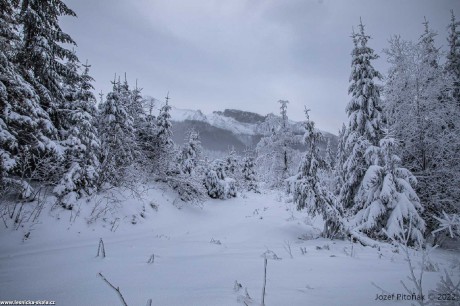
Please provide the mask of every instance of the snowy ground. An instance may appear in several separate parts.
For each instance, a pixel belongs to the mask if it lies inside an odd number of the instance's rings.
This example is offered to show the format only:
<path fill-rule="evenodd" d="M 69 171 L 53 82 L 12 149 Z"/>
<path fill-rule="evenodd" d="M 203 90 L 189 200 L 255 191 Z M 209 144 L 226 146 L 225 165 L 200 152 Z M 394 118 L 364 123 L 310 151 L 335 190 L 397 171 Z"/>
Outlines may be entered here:
<path fill-rule="evenodd" d="M 409 301 L 375 301 L 376 295 L 383 293 L 373 283 L 391 293 L 405 293 L 399 280 L 405 280 L 409 272 L 402 254 L 395 253 L 390 245 L 379 250 L 354 244 L 352 257 L 350 241 L 333 241 L 316 237 L 319 231 L 310 224 L 320 226 L 320 220 L 308 221 L 304 212 L 297 212 L 275 192 L 267 192 L 260 195 L 252 194 L 229 200 L 208 200 L 202 207 L 184 206 L 180 209 L 174 204 L 173 194 L 156 189 L 148 191 L 143 203 L 128 195 L 120 204 L 121 208 L 112 216 L 108 216 L 105 223 L 102 219 L 87 225 L 87 218 L 96 202 L 82 203 L 81 215 L 70 223 L 70 212 L 59 210 L 42 213 L 40 222 L 31 227 L 28 223 L 17 231 L 3 227 L 0 231 L 0 300 L 55 300 L 57 305 L 122 305 L 115 291 L 96 275 L 100 272 L 112 283 L 119 287 L 128 305 L 145 305 L 150 297 L 153 301 L 152 305 L 245 305 L 237 299 L 245 291 L 234 292 L 234 284 L 236 280 L 246 288 L 255 306 L 261 302 L 264 261 L 261 255 L 268 249 L 274 251 L 282 260 L 268 260 L 265 305 L 410 305 Z M 460 276 L 459 251 L 437 250 L 431 255 L 431 262 L 437 266 L 440 272 L 426 272 L 424 276 L 425 290 L 434 289 L 444 268 L 455 277 Z M 96 256 L 99 238 L 103 238 L 107 255 L 104 259 Z M 145 205 L 144 218 L 137 216 L 135 225 L 131 224 L 132 214 Z M 146 262 L 153 253 L 155 257 L 153 265 Z M 127 218 L 110 223 L 123 213 Z M 290 243 L 293 259 L 285 250 Z M 23 240 L 24 234 L 30 231 L 29 239 Z M 158 206 L 158 211 L 150 207 L 151 202 Z M 305 248 L 306 254 L 302 255 L 301 248 Z M 416 264 L 420 258 L 414 255 Z"/>

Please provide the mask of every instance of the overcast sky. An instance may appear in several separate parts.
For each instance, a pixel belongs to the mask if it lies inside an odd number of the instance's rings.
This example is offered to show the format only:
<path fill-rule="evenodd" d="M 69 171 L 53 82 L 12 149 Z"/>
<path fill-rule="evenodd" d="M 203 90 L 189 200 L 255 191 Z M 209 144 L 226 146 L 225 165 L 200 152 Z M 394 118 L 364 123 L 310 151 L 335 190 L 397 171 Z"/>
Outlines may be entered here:
<path fill-rule="evenodd" d="M 96 91 L 109 92 L 114 75 L 127 73 L 129 83 L 134 85 L 136 78 L 144 94 L 163 100 L 169 90 L 172 105 L 180 108 L 199 109 L 206 113 L 227 108 L 233 108 L 266 114 L 279 112 L 278 99 L 289 100 L 288 115 L 292 120 L 303 120 L 303 104 L 312 109 L 311 116 L 319 128 L 337 134 L 337 130 L 346 119 L 345 107 L 350 98 L 347 92 L 352 50 L 351 31 L 361 17 L 372 40 L 368 44 L 383 56 L 374 64 L 384 75 L 387 69 L 386 58 L 381 52 L 391 35 L 400 34 L 404 39 L 417 40 L 423 31 L 422 21 L 425 15 L 438 35 L 437 45 L 446 49 L 447 26 L 450 20 L 450 9 L 460 18 L 460 1 L 456 0 L 278 0 L 92 0 L 64 0 L 77 14 L 79 18 L 63 18 L 62 27 L 78 44 L 77 53 L 82 63 L 87 59 L 92 66 L 91 73 L 96 80 Z"/>

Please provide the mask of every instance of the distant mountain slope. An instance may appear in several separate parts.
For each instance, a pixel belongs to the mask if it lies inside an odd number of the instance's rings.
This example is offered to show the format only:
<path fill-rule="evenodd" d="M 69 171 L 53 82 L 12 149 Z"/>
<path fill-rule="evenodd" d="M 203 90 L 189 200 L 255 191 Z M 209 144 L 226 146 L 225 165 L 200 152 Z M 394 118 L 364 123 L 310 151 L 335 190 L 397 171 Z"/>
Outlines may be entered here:
<path fill-rule="evenodd" d="M 266 117 L 263 116 L 255 113 L 244 111 L 232 109 L 225 109 L 224 112 L 218 111 L 215 112 L 216 114 L 232 118 L 242 123 L 248 123 L 255 124 L 264 122 Z"/>
<path fill-rule="evenodd" d="M 256 113 L 233 109 L 226 109 L 223 111 L 216 111 L 210 114 L 203 114 L 200 110 L 180 109 L 173 106 L 171 110 L 171 118 L 173 122 L 173 139 L 176 143 L 180 144 L 184 143 L 186 133 L 191 127 L 199 132 L 202 144 L 205 149 L 220 151 L 227 151 L 230 147 L 234 147 L 237 151 L 241 152 L 248 147 L 255 147 L 262 137 L 271 132 L 267 122 L 267 117 L 273 117 L 278 118 L 278 116 L 271 114 L 264 116 Z M 327 139 L 331 140 L 333 151 L 337 144 L 337 136 L 327 132 L 323 132 L 326 141 L 320 145 L 321 149 L 325 149 L 326 145 Z M 295 134 L 302 135 L 304 132 L 301 122 L 290 121 L 290 127 Z M 162 106 L 157 104 L 155 108 L 157 109 Z"/>
<path fill-rule="evenodd" d="M 196 120 L 186 120 L 184 121 L 177 121 L 173 122 L 173 138 L 174 142 L 180 144 L 184 143 L 187 131 L 191 128 L 193 128 L 200 133 L 200 137 L 202 145 L 205 149 L 217 151 L 226 151 L 233 146 L 237 151 L 241 152 L 248 146 L 254 146 L 262 136 L 252 135 L 234 134 L 232 131 L 211 125 L 210 123 Z"/>
<path fill-rule="evenodd" d="M 172 106 L 171 114 L 172 120 L 176 122 L 193 121 L 205 122 L 215 127 L 230 131 L 234 134 L 254 135 L 258 134 L 257 129 L 258 124 L 252 123 L 243 122 L 239 121 L 232 117 L 226 116 L 221 112 L 214 112 L 211 114 L 205 115 L 199 110 L 189 110 L 179 109 Z"/>

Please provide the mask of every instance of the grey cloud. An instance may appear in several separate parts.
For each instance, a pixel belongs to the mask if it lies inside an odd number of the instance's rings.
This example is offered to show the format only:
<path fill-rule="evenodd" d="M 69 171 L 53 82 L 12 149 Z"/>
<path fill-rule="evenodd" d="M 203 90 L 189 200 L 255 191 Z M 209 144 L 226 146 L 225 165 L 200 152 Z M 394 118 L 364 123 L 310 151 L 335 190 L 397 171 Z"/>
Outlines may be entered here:
<path fill-rule="evenodd" d="M 437 43 L 445 46 L 446 27 L 450 17 L 449 9 L 454 9 L 460 20 L 460 7 L 456 1 L 409 0 L 405 1 L 339 0 L 306 1 L 298 0 L 241 0 L 159 1 L 67 0 L 67 4 L 77 12 L 78 19 L 63 18 L 63 27 L 78 43 L 78 54 L 81 60 L 88 59 L 93 66 L 92 73 L 96 80 L 96 91 L 108 92 L 113 74 L 127 72 L 131 84 L 137 78 L 144 93 L 161 99 L 170 90 L 173 104 L 180 108 L 200 109 L 206 112 L 228 108 L 235 108 L 262 113 L 278 112 L 277 99 L 290 99 L 288 112 L 291 119 L 303 120 L 302 105 L 307 104 L 312 110 L 311 116 L 320 128 L 336 133 L 346 117 L 344 109 L 349 99 L 347 93 L 352 47 L 350 36 L 352 27 L 357 25 L 361 16 L 368 32 L 373 38 L 369 45 L 379 53 L 387 46 L 387 41 L 392 34 L 400 34 L 407 39 L 417 39 L 423 31 L 423 16 L 427 16 L 433 28 L 439 33 Z M 387 65 L 384 56 L 374 64 L 382 73 L 386 73 Z"/>

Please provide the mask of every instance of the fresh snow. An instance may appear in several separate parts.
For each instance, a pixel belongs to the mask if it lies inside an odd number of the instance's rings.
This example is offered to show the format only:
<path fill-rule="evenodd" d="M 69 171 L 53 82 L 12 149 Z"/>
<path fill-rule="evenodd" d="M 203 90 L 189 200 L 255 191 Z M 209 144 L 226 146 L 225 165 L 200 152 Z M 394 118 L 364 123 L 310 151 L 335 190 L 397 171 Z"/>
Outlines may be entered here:
<path fill-rule="evenodd" d="M 199 110 L 180 109 L 173 106 L 170 113 L 171 115 L 171 119 L 174 121 L 178 122 L 182 122 L 188 120 L 192 120 L 206 122 L 207 120 L 206 116 Z"/>
<path fill-rule="evenodd" d="M 218 113 L 213 113 L 208 116 L 208 122 L 212 125 L 216 127 L 228 130 L 235 134 L 256 135 L 257 124 L 243 123 L 236 120 L 232 118 L 217 114 Z"/>
<path fill-rule="evenodd" d="M 52 210 L 45 208 L 36 224 L 26 223 L 16 231 L 2 225 L 0 232 L 0 300 L 55 300 L 57 305 L 122 305 L 116 293 L 97 274 L 102 273 L 114 286 L 119 287 L 128 305 L 145 305 L 150 297 L 155 305 L 244 305 L 238 297 L 243 295 L 246 287 L 254 305 L 260 304 L 262 291 L 264 261 L 263 256 L 269 249 L 282 260 L 268 260 L 265 305 L 411 305 L 406 301 L 375 301 L 376 295 L 382 293 L 372 282 L 391 293 L 405 293 L 400 283 L 409 273 L 403 254 L 393 253 L 394 247 L 387 245 L 379 250 L 345 241 L 317 238 L 323 224 L 320 219 L 309 220 L 305 212 L 298 212 L 285 196 L 274 191 L 265 191 L 260 194 L 249 193 L 227 200 L 209 200 L 199 206 L 177 202 L 175 194 L 157 185 L 143 194 L 143 200 L 136 199 L 129 191 L 114 194 L 104 193 L 87 200 L 80 200 L 73 213 L 59 208 Z M 436 249 L 430 259 L 442 270 L 446 269 L 455 279 L 459 274 L 458 251 Z M 117 210 L 109 211 L 104 218 L 88 224 L 89 215 L 96 204 L 101 208 L 111 199 L 116 199 Z M 442 272 L 425 272 L 424 289 L 433 289 Z M 104 241 L 107 258 L 96 257 L 100 237 Z M 244 287 L 238 292 L 233 291 L 235 280 Z M 414 254 L 415 266 L 421 255 Z M 154 253 L 154 263 L 146 263 Z M 138 214 L 145 207 L 144 218 Z M 74 220 L 75 214 L 79 209 L 81 214 Z M 290 244 L 293 258 L 287 252 Z M 28 239 L 23 239 L 26 232 L 30 232 Z M 307 251 L 302 256 L 301 248 Z M 456 266 L 451 263 L 457 258 Z"/>

